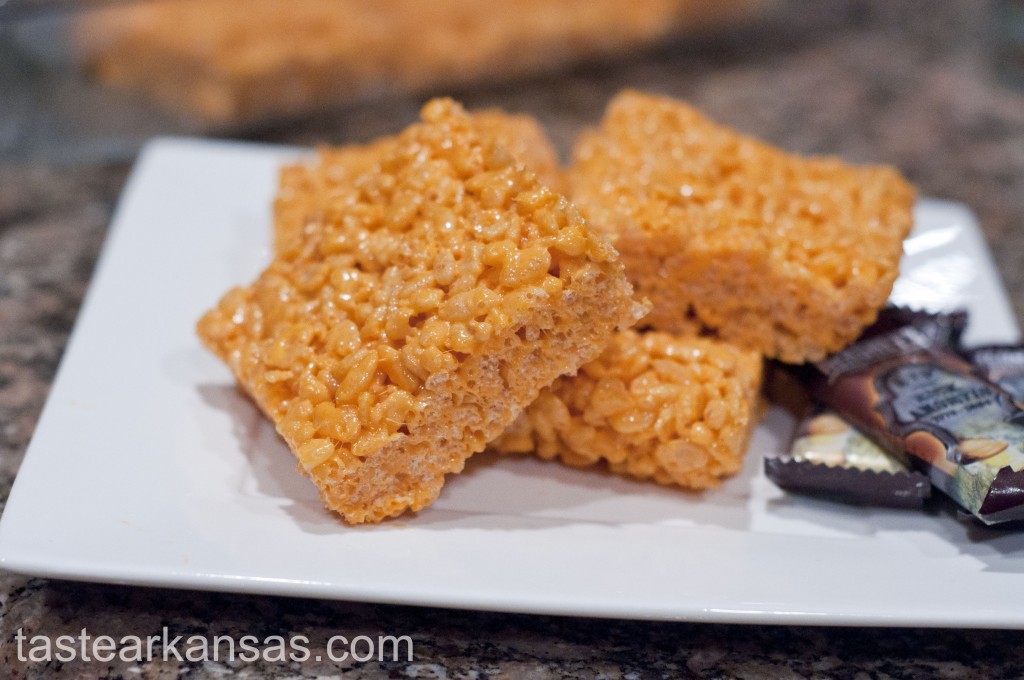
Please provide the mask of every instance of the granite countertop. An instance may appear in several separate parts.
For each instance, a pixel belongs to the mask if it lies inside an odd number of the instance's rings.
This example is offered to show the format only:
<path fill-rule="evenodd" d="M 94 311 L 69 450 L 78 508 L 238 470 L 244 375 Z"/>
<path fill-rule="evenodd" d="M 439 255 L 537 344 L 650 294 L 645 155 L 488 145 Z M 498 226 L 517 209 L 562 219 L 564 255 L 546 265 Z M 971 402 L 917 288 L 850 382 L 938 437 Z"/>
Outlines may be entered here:
<path fill-rule="evenodd" d="M 813 678 L 1024 677 L 1024 646 L 1019 632 L 707 625 L 513 615 L 59 582 L 0 572 L 0 677 L 314 677 L 318 676 L 495 678 L 604 677 Z M 577 67 L 567 74 L 543 76 L 453 93 L 471 106 L 500 105 L 537 114 L 564 153 L 579 128 L 598 119 L 606 99 L 625 85 L 656 90 L 691 100 L 720 120 L 799 152 L 836 153 L 850 160 L 894 163 L 927 195 L 964 201 L 976 211 L 1019 317 L 1024 310 L 1024 92 L 999 83 L 998 51 L 992 47 L 995 16 L 1015 2 L 878 2 L 790 3 L 787 20 L 608 63 Z M 46 148 L 0 156 L 0 498 L 7 498 L 84 294 L 114 206 L 130 167 L 132 142 L 122 140 L 100 152 Z M 330 635 L 410 635 L 416 644 L 413 662 L 294 663 L 270 661 L 230 665 L 190 661 L 32 663 L 16 659 L 15 632 L 77 635 L 81 629 L 112 636 L 159 634 L 164 626 L 179 634 L 283 636 L 302 631 L 316 654 Z M 247 139 L 300 144 L 362 140 L 397 129 L 415 117 L 418 98 L 368 103 L 293 124 L 235 133 Z M 0 118 L 0 147 L 24 151 L 23 139 L 37 136 L 30 97 L 21 117 Z"/>

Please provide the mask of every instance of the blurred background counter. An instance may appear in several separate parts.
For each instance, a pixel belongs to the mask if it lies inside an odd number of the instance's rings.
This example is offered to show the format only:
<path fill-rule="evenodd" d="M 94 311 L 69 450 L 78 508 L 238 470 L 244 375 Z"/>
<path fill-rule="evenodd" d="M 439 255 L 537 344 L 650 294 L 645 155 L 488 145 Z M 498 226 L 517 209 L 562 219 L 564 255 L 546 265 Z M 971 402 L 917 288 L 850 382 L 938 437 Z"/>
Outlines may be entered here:
<path fill-rule="evenodd" d="M 0 499 L 6 499 L 50 385 L 132 160 L 144 141 L 154 135 L 187 134 L 301 145 L 363 141 L 396 131 L 415 119 L 420 103 L 430 94 L 450 94 L 473 108 L 497 106 L 533 114 L 546 126 L 564 156 L 581 127 L 597 122 L 608 99 L 624 86 L 648 89 L 689 100 L 723 122 L 800 153 L 835 153 L 851 161 L 893 163 L 918 185 L 923 195 L 964 201 L 978 214 L 1019 319 L 1024 311 L 1024 15 L 1020 2 L 972 0 L 707 2 L 561 3 L 519 0 L 503 20 L 504 30 L 484 35 L 477 2 L 450 3 L 459 20 L 447 24 L 423 11 L 376 38 L 365 14 L 378 3 L 350 3 L 359 21 L 336 23 L 317 15 L 313 0 L 305 24 L 291 15 L 268 19 L 285 4 L 252 0 L 248 19 L 279 27 L 267 37 L 243 29 L 225 39 L 223 8 L 170 31 L 156 28 L 163 3 L 134 3 L 128 11 L 143 13 L 130 31 L 105 15 L 117 2 L 90 16 L 91 28 L 61 2 L 11 0 L 0 4 Z M 1024 649 L 1020 633 L 731 626 L 540 617 L 63 583 L 0 572 L 0 665 L 18 677 L 302 677 L 346 673 L 346 677 L 849 677 L 1023 677 Z M 157 660 L 144 664 L 26 664 L 16 660 L 14 633 L 76 634 L 83 628 L 107 635 L 159 634 L 162 626 L 188 634 L 265 636 L 303 630 L 312 637 L 407 634 L 415 639 L 415 662 L 306 666 L 264 662 L 237 666 Z M 295 53 L 295 34 L 310 36 Z"/>

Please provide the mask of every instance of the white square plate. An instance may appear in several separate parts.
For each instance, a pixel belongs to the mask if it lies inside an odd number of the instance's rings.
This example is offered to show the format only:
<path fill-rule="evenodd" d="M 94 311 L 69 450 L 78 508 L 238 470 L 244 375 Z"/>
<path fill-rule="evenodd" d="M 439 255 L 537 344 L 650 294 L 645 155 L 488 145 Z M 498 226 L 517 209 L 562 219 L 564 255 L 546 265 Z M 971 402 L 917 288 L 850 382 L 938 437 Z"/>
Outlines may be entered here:
<path fill-rule="evenodd" d="M 300 152 L 289 149 L 187 140 L 157 140 L 146 149 L 125 191 L 106 248 L 0 526 L 0 564 L 11 570 L 43 576 L 122 583 L 524 612 L 720 622 L 1024 627 L 1024 533 L 994 530 L 959 521 L 953 511 L 919 512 L 857 508 L 785 495 L 762 476 L 761 453 L 785 447 L 793 422 L 773 409 L 756 431 L 744 472 L 713 493 L 692 494 L 525 458 L 501 459 L 481 454 L 447 484 L 438 503 L 417 515 L 375 526 L 348 528 L 322 509 L 313 487 L 296 472 L 292 457 L 269 423 L 237 392 L 227 368 L 202 349 L 193 332 L 194 321 L 230 286 L 251 280 L 269 258 L 270 210 L 278 166 Z M 1016 341 L 1019 330 L 978 229 L 969 211 L 956 203 L 922 200 L 895 299 L 932 307 L 968 306 L 972 313 L 969 342 Z"/>

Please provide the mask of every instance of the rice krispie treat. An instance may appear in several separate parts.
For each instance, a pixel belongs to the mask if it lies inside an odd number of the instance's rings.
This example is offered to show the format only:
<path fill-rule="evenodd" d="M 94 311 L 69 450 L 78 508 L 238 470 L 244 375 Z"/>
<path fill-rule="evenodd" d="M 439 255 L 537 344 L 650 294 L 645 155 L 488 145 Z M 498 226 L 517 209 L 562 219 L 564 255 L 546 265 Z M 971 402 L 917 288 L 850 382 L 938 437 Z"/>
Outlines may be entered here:
<path fill-rule="evenodd" d="M 230 291 L 198 324 L 198 332 L 207 346 L 228 363 L 242 385 L 269 416 L 298 459 L 300 468 L 314 480 L 326 505 L 352 523 L 371 522 L 426 506 L 438 495 L 446 474 L 461 471 L 466 458 L 497 436 L 545 386 L 600 354 L 616 327 L 631 325 L 645 310 L 635 302 L 613 248 L 590 231 L 578 212 L 497 144 L 487 143 L 461 108 L 449 100 L 434 100 L 423 109 L 424 122 L 402 132 L 372 178 L 357 184 L 339 184 L 322 210 L 310 212 L 321 220 L 300 250 L 277 258 L 251 286 Z"/>
<path fill-rule="evenodd" d="M 655 308 L 642 323 L 667 332 L 709 333 L 789 363 L 816 360 L 852 341 L 884 305 L 896 276 L 903 241 L 911 226 L 914 189 L 892 168 L 850 166 L 833 157 L 800 158 L 709 121 L 688 104 L 629 90 L 612 100 L 600 128 L 584 134 L 578 141 L 568 175 L 570 195 L 594 226 L 609 233 L 639 294 L 649 297 Z"/>
<path fill-rule="evenodd" d="M 488 77 L 491 81 L 554 68 L 584 58 L 620 52 L 690 30 L 725 24 L 764 10 L 764 0 L 631 0 L 505 0 L 501 2 L 394 0 L 150 0 L 77 13 L 75 29 L 79 50 L 94 75 L 104 84 L 141 90 L 165 105 L 217 126 L 299 114 L 384 93 L 462 85 Z"/>
<path fill-rule="evenodd" d="M 321 148 L 314 161 L 287 166 L 282 170 L 278 195 L 275 201 L 275 253 L 282 255 L 294 254 L 303 245 L 305 234 L 323 224 L 322 216 L 345 192 L 346 185 L 360 186 L 376 182 L 380 164 L 399 144 L 399 136 L 388 136 L 366 144 Z M 484 142 L 497 144 L 511 153 L 515 160 L 528 166 L 543 184 L 556 191 L 562 191 L 564 180 L 556 151 L 538 122 L 531 115 L 511 114 L 498 109 L 488 109 L 472 113 L 473 125 Z"/>
<path fill-rule="evenodd" d="M 740 470 L 749 436 L 756 422 L 758 394 L 762 375 L 762 359 L 756 351 L 744 350 L 712 339 L 678 337 L 656 332 L 642 334 L 628 329 L 618 333 L 603 354 L 596 360 L 584 365 L 576 376 L 558 378 L 491 447 L 503 453 L 534 452 L 547 460 L 556 457 L 573 466 L 588 466 L 604 459 L 612 471 L 693 489 L 716 487 L 722 478 Z"/>

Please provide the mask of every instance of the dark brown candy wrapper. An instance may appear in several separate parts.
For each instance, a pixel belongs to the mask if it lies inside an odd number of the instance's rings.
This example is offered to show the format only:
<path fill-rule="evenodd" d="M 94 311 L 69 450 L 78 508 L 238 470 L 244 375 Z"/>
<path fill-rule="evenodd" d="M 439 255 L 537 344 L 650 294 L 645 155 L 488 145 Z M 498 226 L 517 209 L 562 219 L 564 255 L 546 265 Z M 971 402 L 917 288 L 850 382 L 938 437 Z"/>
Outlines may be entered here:
<path fill-rule="evenodd" d="M 774 483 L 787 490 L 818 495 L 853 504 L 907 508 L 920 508 L 931 493 L 930 481 L 883 450 L 832 411 L 817 406 L 799 425 L 787 456 L 765 456 L 765 473 Z"/>
<path fill-rule="evenodd" d="M 765 456 L 765 474 L 777 485 L 787 491 L 809 494 L 855 505 L 883 506 L 893 508 L 920 508 L 932 494 L 932 482 L 922 473 L 913 470 L 883 450 L 835 413 L 818 406 L 798 426 L 787 456 Z"/>
<path fill-rule="evenodd" d="M 921 508 L 925 500 L 931 496 L 931 484 L 927 477 L 915 471 L 891 473 L 847 467 L 833 466 L 785 457 L 765 457 L 765 474 L 779 487 L 787 490 L 816 495 L 851 504 L 914 509 Z"/>
<path fill-rule="evenodd" d="M 946 312 L 930 312 L 902 307 L 890 306 L 882 309 L 875 322 L 866 329 L 858 339 L 858 342 L 875 336 L 885 334 L 907 326 L 915 327 L 928 335 L 937 346 L 956 351 L 960 348 L 961 339 L 967 327 L 969 316 L 967 310 L 957 310 Z"/>

